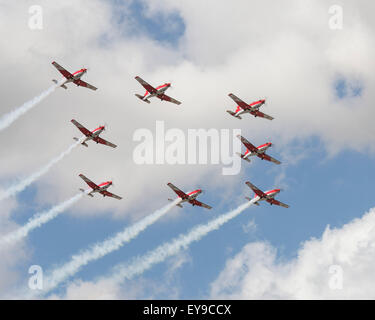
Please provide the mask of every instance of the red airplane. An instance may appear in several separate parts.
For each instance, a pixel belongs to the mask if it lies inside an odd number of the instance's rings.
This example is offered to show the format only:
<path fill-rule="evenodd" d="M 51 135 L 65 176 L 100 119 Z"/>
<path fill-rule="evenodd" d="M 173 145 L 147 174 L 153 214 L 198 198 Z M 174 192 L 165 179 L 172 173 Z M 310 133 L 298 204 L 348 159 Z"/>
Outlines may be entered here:
<path fill-rule="evenodd" d="M 259 111 L 260 107 L 265 104 L 265 99 L 262 99 L 254 102 L 250 104 L 248 104 L 243 101 L 236 96 L 230 92 L 229 97 L 231 98 L 238 104 L 235 112 L 228 110 L 226 111 L 231 115 L 239 119 L 243 119 L 239 116 L 242 114 L 249 113 L 253 115 L 255 117 L 260 117 L 265 118 L 269 120 L 273 120 L 274 118 L 270 116 Z"/>
<path fill-rule="evenodd" d="M 138 94 L 135 94 L 139 99 L 145 102 L 150 103 L 149 98 L 156 97 L 160 99 L 162 101 L 164 100 L 179 105 L 182 103 L 168 96 L 164 93 L 170 86 L 171 88 L 171 83 L 166 83 L 155 88 L 153 87 L 145 81 L 138 76 L 134 77 L 146 90 L 145 94 L 143 96 Z"/>
<path fill-rule="evenodd" d="M 97 88 L 80 79 L 87 72 L 87 68 L 83 68 L 77 71 L 72 74 L 57 63 L 56 62 L 52 62 L 52 63 L 56 68 L 66 79 L 66 80 L 61 86 L 62 88 L 67 89 L 67 88 L 66 84 L 72 82 L 79 86 L 85 87 L 93 90 L 97 90 Z M 58 81 L 54 79 L 53 82 L 57 84 L 59 82 Z"/>
<path fill-rule="evenodd" d="M 246 147 L 247 149 L 245 153 L 243 154 L 237 153 L 241 158 L 249 162 L 250 162 L 249 156 L 254 156 L 254 155 L 260 158 L 260 159 L 270 161 L 277 164 L 281 164 L 281 162 L 266 154 L 265 152 L 268 148 L 272 146 L 271 142 L 266 143 L 257 147 L 256 147 L 252 144 L 246 139 L 240 135 L 236 135 Z"/>
<path fill-rule="evenodd" d="M 250 201 L 254 201 L 254 205 L 255 204 L 259 206 L 259 201 L 263 201 L 263 200 L 267 201 L 271 205 L 276 205 L 281 206 L 285 208 L 289 208 L 289 205 L 283 203 L 279 201 L 274 199 L 274 197 L 282 190 L 280 189 L 275 189 L 264 192 L 251 183 L 250 182 L 246 182 L 247 185 L 252 189 L 255 194 L 253 199 L 246 197 L 246 199 Z"/>
<path fill-rule="evenodd" d="M 103 197 L 107 197 L 106 196 L 115 198 L 116 199 L 120 200 L 123 198 L 107 191 L 108 188 L 112 185 L 113 185 L 113 182 L 111 181 L 104 182 L 98 185 L 93 182 L 86 177 L 82 174 L 78 175 L 87 183 L 92 190 L 88 193 L 87 192 L 88 196 L 94 197 L 93 193 L 99 193 L 103 195 Z M 81 188 L 80 187 L 80 191 L 85 192 L 87 191 Z"/>
<path fill-rule="evenodd" d="M 188 193 L 185 193 L 171 183 L 166 184 L 178 195 L 181 200 L 177 205 L 178 206 L 182 208 L 182 207 L 181 203 L 186 202 L 188 202 L 194 206 L 200 206 L 208 209 L 212 209 L 212 207 L 197 200 L 196 199 L 197 196 L 202 193 L 202 189 L 198 189 Z M 175 201 L 172 199 L 167 199 L 170 201 Z"/>
<path fill-rule="evenodd" d="M 89 130 L 76 121 L 77 120 L 72 119 L 71 121 L 86 137 L 81 144 L 87 147 L 88 147 L 87 143 L 86 142 L 90 140 L 92 140 L 98 143 L 103 144 L 114 148 L 118 147 L 116 145 L 106 140 L 99 137 L 100 134 L 105 130 L 105 126 L 100 126 L 92 131 Z M 77 141 L 81 140 L 75 137 L 73 139 Z"/>

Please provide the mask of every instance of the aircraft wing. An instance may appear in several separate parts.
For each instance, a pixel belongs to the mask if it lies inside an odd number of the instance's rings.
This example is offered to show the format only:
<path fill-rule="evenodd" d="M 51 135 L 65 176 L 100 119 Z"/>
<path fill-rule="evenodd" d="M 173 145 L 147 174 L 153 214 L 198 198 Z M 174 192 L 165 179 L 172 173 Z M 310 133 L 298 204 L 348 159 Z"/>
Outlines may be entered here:
<path fill-rule="evenodd" d="M 189 201 L 189 203 L 192 203 L 190 204 L 198 206 L 203 207 L 208 209 L 212 209 L 212 207 L 206 204 L 194 199 L 194 200 Z"/>
<path fill-rule="evenodd" d="M 269 120 L 273 120 L 274 118 L 268 115 L 257 110 L 255 110 L 250 113 L 253 114 L 255 116 L 265 118 Z"/>
<path fill-rule="evenodd" d="M 86 136 L 91 136 L 92 133 L 86 128 L 75 120 L 73 119 L 70 121 Z"/>
<path fill-rule="evenodd" d="M 274 158 L 264 153 L 260 156 L 261 158 L 266 160 L 277 164 L 281 164 L 281 162 Z"/>
<path fill-rule="evenodd" d="M 236 96 L 232 93 L 231 92 L 228 96 L 234 100 L 234 102 L 238 104 L 238 106 L 240 106 L 243 110 L 252 109 L 251 106 L 250 106 L 242 100 Z"/>
<path fill-rule="evenodd" d="M 97 185 L 89 179 L 82 174 L 78 175 L 93 189 L 97 189 L 99 188 L 98 185 Z"/>
<path fill-rule="evenodd" d="M 171 183 L 166 184 L 177 194 L 180 198 L 185 199 L 189 196 L 188 195 L 178 188 Z"/>
<path fill-rule="evenodd" d="M 248 182 L 245 183 L 252 189 L 255 194 L 262 198 L 264 197 L 267 198 L 267 195 L 262 191 L 254 185 L 252 183 Z"/>
<path fill-rule="evenodd" d="M 277 200 L 273 199 L 267 199 L 266 201 L 273 205 L 276 205 L 281 206 L 285 208 L 289 208 L 289 205 L 283 203 Z"/>
<path fill-rule="evenodd" d="M 258 153 L 258 149 L 246 139 L 240 135 L 237 135 L 237 136 L 246 147 L 246 148 L 252 152 Z"/>
<path fill-rule="evenodd" d="M 95 91 L 96 90 L 98 89 L 94 86 L 84 81 L 79 79 L 79 80 L 72 81 L 76 84 L 76 85 L 88 88 Z"/>
<path fill-rule="evenodd" d="M 181 104 L 181 102 L 176 100 L 173 98 L 172 98 L 165 94 L 161 94 L 163 95 L 157 97 L 162 100 L 163 100 L 179 105 Z"/>
<path fill-rule="evenodd" d="M 138 76 L 136 76 L 135 79 L 150 93 L 155 93 L 157 90 L 141 78 Z"/>
<path fill-rule="evenodd" d="M 101 194 L 106 196 L 115 198 L 116 199 L 120 200 L 123 198 L 119 196 L 105 190 L 99 193 L 101 193 Z"/>
<path fill-rule="evenodd" d="M 68 71 L 61 66 L 57 63 L 55 61 L 51 63 L 55 66 L 55 67 L 65 78 L 69 79 L 73 77 L 73 75 Z"/>
<path fill-rule="evenodd" d="M 99 137 L 96 137 L 92 139 L 94 140 L 94 141 L 98 143 L 102 144 L 115 148 L 118 146 L 106 140 Z"/>

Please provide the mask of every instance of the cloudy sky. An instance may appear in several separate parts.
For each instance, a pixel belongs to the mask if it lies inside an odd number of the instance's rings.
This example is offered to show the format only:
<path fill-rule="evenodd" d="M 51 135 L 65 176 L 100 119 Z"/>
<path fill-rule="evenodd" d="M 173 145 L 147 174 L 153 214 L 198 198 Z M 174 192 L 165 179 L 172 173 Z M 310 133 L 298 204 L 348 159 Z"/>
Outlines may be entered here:
<path fill-rule="evenodd" d="M 373 193 L 375 147 L 374 142 L 375 23 L 371 16 L 375 6 L 371 1 L 236 1 L 232 2 L 204 1 L 143 0 L 115 1 L 86 0 L 58 3 L 47 1 L 0 1 L 0 54 L 1 86 L 0 123 L 4 122 L 9 114 L 49 90 L 50 94 L 0 132 L 0 198 L 0 253 L 0 297 L 11 298 L 93 299 L 98 298 L 128 299 L 199 299 L 208 298 L 275 299 L 374 298 L 375 203 Z M 158 145 L 157 127 L 160 122 L 169 133 L 179 131 L 188 139 L 189 129 L 200 129 L 234 133 L 236 129 L 257 146 L 271 140 L 274 144 L 268 153 L 283 162 L 281 166 L 255 159 L 250 164 L 243 161 L 237 175 L 223 175 L 224 163 L 190 164 L 138 164 L 134 155 L 140 144 L 135 138 L 139 132 L 149 132 L 154 140 L 147 145 L 156 153 L 165 153 Z M 267 205 L 252 206 L 198 240 L 170 254 L 162 251 L 177 237 L 242 205 L 252 193 L 245 184 L 248 179 L 263 190 L 280 187 L 284 190 L 276 197 L 291 206 L 287 209 Z M 138 233 L 110 250 L 83 264 L 48 290 L 33 290 L 29 288 L 30 266 L 40 266 L 46 281 L 90 250 L 141 221 Z M 91 129 L 108 124 L 103 137 L 118 145 L 116 149 L 90 143 L 88 148 L 76 146 L 58 161 L 53 161 L 71 147 L 79 132 L 69 121 L 74 118 Z M 267 97 L 267 104 L 262 110 L 276 119 L 270 121 L 245 115 L 241 121 L 232 117 L 225 110 L 236 108 L 229 96 L 230 91 L 248 102 Z M 61 78 L 51 61 L 56 61 L 72 72 L 84 67 L 90 69 L 83 79 L 99 88 L 96 92 L 68 84 L 68 90 L 51 88 L 53 79 Z M 184 209 L 165 207 L 175 194 L 165 185 L 171 181 L 185 191 L 201 188 L 206 190 L 198 199 L 213 206 L 212 210 L 184 205 Z M 135 79 L 137 74 L 154 86 L 172 81 L 172 87 L 167 93 L 183 103 L 179 106 L 152 99 L 149 105 L 137 99 L 135 93 L 143 94 L 144 90 Z M 113 179 L 111 191 L 123 197 L 121 201 L 96 195 L 93 199 L 85 196 L 65 205 L 86 185 L 78 176 L 81 172 L 97 183 Z M 1 242 L 27 224 L 30 218 L 52 209 L 56 216 L 13 241 Z M 121 276 L 125 266 L 139 266 L 157 256 L 160 261 L 129 277 Z M 35 174 L 33 182 L 18 192 L 11 191 Z"/>

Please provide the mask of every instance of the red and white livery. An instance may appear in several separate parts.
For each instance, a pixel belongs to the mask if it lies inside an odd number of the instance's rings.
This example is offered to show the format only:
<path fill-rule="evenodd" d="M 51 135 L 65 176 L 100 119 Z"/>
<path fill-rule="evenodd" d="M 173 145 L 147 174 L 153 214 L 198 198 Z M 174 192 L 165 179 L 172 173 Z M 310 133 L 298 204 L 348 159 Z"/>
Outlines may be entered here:
<path fill-rule="evenodd" d="M 272 162 L 276 164 L 281 164 L 281 162 L 265 153 L 268 148 L 272 146 L 272 142 L 268 142 L 264 144 L 257 147 L 256 147 L 252 144 L 246 139 L 240 135 L 237 135 L 237 136 L 245 146 L 247 149 L 245 153 L 243 154 L 237 153 L 241 158 L 249 162 L 250 162 L 250 157 L 252 156 L 256 156 L 263 160 L 266 160 Z"/>
<path fill-rule="evenodd" d="M 165 94 L 166 90 L 171 87 L 171 83 L 166 83 L 155 88 L 138 76 L 134 77 L 146 90 L 145 94 L 143 96 L 139 94 L 135 94 L 139 99 L 147 103 L 150 103 L 150 98 L 155 97 L 159 98 L 162 101 L 166 101 L 179 105 L 182 103 L 172 98 Z"/>
<path fill-rule="evenodd" d="M 265 104 L 266 100 L 264 99 L 259 100 L 248 104 L 236 96 L 230 92 L 229 97 L 231 98 L 237 103 L 237 107 L 235 112 L 228 110 L 226 111 L 235 118 L 242 119 L 240 115 L 248 113 L 252 114 L 255 117 L 261 117 L 269 120 L 273 120 L 274 118 L 266 114 L 259 111 L 259 108 Z"/>
<path fill-rule="evenodd" d="M 202 193 L 202 190 L 200 189 L 195 190 L 191 192 L 187 193 L 184 192 L 175 186 L 171 183 L 166 184 L 178 195 L 181 200 L 177 205 L 178 206 L 182 208 L 181 202 L 182 203 L 187 202 L 193 205 L 194 206 L 198 206 L 203 207 L 207 209 L 212 209 L 212 207 L 197 200 L 196 199 L 198 195 Z M 175 201 L 172 199 L 167 199 L 170 201 Z"/>
<path fill-rule="evenodd" d="M 252 189 L 255 194 L 253 199 L 246 197 L 246 199 L 250 201 L 254 201 L 254 204 L 259 205 L 258 201 L 266 201 L 272 205 L 276 205 L 281 206 L 285 208 L 289 208 L 289 205 L 283 203 L 279 201 L 274 199 L 274 197 L 282 190 L 280 189 L 275 189 L 264 192 L 251 183 L 250 182 L 246 182 L 247 185 Z"/>
<path fill-rule="evenodd" d="M 117 147 L 118 146 L 98 136 L 105 130 L 105 126 L 100 126 L 92 131 L 89 130 L 75 120 L 73 118 L 71 121 L 86 137 L 81 144 L 87 147 L 88 147 L 87 143 L 85 142 L 92 140 L 96 142 L 98 145 L 98 143 L 109 146 L 113 148 Z M 73 139 L 77 141 L 81 140 L 75 137 Z"/>
<path fill-rule="evenodd" d="M 86 177 L 82 174 L 78 175 L 87 183 L 92 190 L 86 194 L 91 197 L 95 196 L 92 194 L 97 193 L 99 193 L 103 195 L 103 197 L 112 197 L 116 199 L 120 200 L 123 198 L 119 196 L 107 191 L 107 189 L 114 183 L 111 181 L 107 181 L 102 183 L 98 185 L 93 182 Z M 79 190 L 86 193 L 86 190 L 82 189 Z"/>
<path fill-rule="evenodd" d="M 87 69 L 83 68 L 73 73 L 71 73 L 54 61 L 52 63 L 56 68 L 66 79 L 66 80 L 61 86 L 62 88 L 67 89 L 67 88 L 66 84 L 72 82 L 78 86 L 80 86 L 88 88 L 92 90 L 97 90 L 97 88 L 86 82 L 80 79 L 87 71 Z M 57 84 L 59 82 L 58 81 L 54 79 L 53 82 Z"/>

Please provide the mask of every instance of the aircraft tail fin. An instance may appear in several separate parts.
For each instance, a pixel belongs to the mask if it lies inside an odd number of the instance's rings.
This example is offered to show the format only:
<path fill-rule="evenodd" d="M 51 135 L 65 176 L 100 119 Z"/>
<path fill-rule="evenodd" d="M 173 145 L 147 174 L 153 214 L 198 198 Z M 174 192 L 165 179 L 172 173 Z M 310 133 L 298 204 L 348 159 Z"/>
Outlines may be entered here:
<path fill-rule="evenodd" d="M 89 146 L 85 143 L 87 142 L 84 142 L 80 143 L 86 147 L 87 147 Z M 73 140 L 77 141 L 81 140 L 77 138 L 78 137 L 73 137 Z"/>
<path fill-rule="evenodd" d="M 81 188 L 78 189 L 82 192 L 85 193 L 86 193 L 86 190 Z M 93 195 L 91 193 L 87 193 L 88 196 L 93 197 Z"/>
<path fill-rule="evenodd" d="M 248 158 L 244 158 L 244 155 L 238 152 L 235 153 L 244 160 L 248 162 L 250 162 L 252 161 Z"/>
<path fill-rule="evenodd" d="M 183 208 L 183 207 L 179 202 L 178 204 L 175 205 L 179 207 L 182 208 Z M 169 198 L 169 199 L 167 200 L 172 202 L 176 200 L 174 200 Z"/>
<path fill-rule="evenodd" d="M 63 89 L 68 89 L 66 85 L 64 84 L 63 84 L 59 87 L 65 88 Z M 56 84 L 59 82 L 55 79 L 51 80 Z"/>
<path fill-rule="evenodd" d="M 139 98 L 141 100 L 149 104 L 151 102 L 147 99 L 144 99 L 144 96 L 143 96 L 139 94 L 135 94 L 135 96 Z"/>
<path fill-rule="evenodd" d="M 245 197 L 246 200 L 251 201 L 252 199 L 253 198 L 247 197 Z M 258 206 L 261 205 L 257 202 L 253 203 Z"/>
<path fill-rule="evenodd" d="M 236 118 L 241 119 L 241 117 L 240 116 L 236 116 L 236 113 L 230 110 L 227 110 L 227 114 L 228 113 L 232 116 Z"/>

